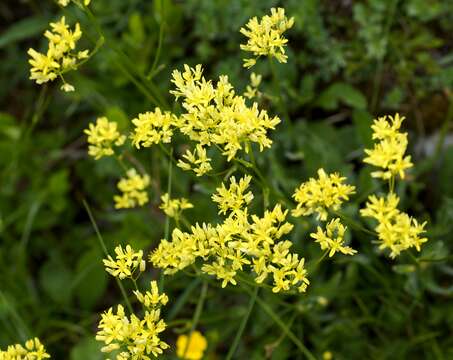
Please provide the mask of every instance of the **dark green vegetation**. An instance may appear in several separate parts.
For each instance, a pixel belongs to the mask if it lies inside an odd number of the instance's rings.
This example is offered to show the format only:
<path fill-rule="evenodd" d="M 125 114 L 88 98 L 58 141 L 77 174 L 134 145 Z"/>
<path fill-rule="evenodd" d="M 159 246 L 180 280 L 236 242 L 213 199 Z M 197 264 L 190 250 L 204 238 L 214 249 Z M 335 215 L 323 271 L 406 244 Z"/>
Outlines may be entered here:
<path fill-rule="evenodd" d="M 0 5 L 0 347 L 38 335 L 55 359 L 90 360 L 103 358 L 94 339 L 99 313 L 122 300 L 114 280 L 104 272 L 101 261 L 103 254 L 82 201 L 86 199 L 109 249 L 120 243 L 151 250 L 164 235 L 165 218 L 158 208 L 160 193 L 167 191 L 168 158 L 157 146 L 140 152 L 139 158 L 153 179 L 152 205 L 137 210 L 119 211 L 112 209 L 116 183 L 123 171 L 113 159 L 92 160 L 87 154 L 83 129 L 98 116 L 106 115 L 126 132 L 136 114 L 159 106 L 179 112 L 170 93 L 170 71 L 185 64 L 204 64 L 208 79 L 226 73 L 239 92 L 245 89 L 250 72 L 242 68 L 240 27 L 252 16 L 262 16 L 273 6 L 284 6 L 288 16 L 295 16 L 295 26 L 287 32 L 289 63 L 276 65 L 274 77 L 267 61 L 261 60 L 252 70 L 263 75 L 262 92 L 281 97 L 272 103 L 265 100 L 261 105 L 284 120 L 273 134 L 274 147 L 256 156 L 260 169 L 271 184 L 289 196 L 297 185 L 322 167 L 329 171 L 339 171 L 360 190 L 344 210 L 354 218 L 369 192 L 378 191 L 380 184 L 369 179 L 370 168 L 362 165 L 363 150 L 371 141 L 370 123 L 375 116 L 397 112 L 404 114 L 415 168 L 410 171 L 408 181 L 398 187 L 403 209 L 427 223 L 429 241 L 420 253 L 404 253 L 394 261 L 377 251 L 371 237 L 353 229 L 351 245 L 360 252 L 356 257 L 335 257 L 324 261 L 310 273 L 311 284 L 306 294 L 295 296 L 276 295 L 261 289 L 236 354 L 237 359 L 292 359 L 319 358 L 329 350 L 335 359 L 453 359 L 453 186 L 453 150 L 450 132 L 453 115 L 453 2 L 449 0 L 328 1 L 324 0 L 253 1 L 189 0 L 185 1 L 93 0 L 90 7 L 96 16 L 97 25 L 73 6 L 62 11 L 51 1 L 27 1 L 3 0 Z M 163 314 L 170 326 L 164 338 L 173 346 L 177 334 L 188 331 L 205 282 L 207 290 L 198 327 L 207 337 L 209 344 L 208 359 L 224 359 L 247 310 L 250 294 L 241 287 L 220 288 L 215 280 L 194 278 L 182 273 L 165 279 L 165 289 L 171 300 Z M 55 84 L 40 87 L 28 80 L 27 48 L 44 46 L 42 33 L 63 11 L 71 21 L 80 20 L 84 34 L 81 48 L 93 48 L 99 36 L 95 26 L 100 26 L 107 39 L 99 52 L 77 72 L 68 73 L 68 79 L 76 88 L 76 92 L 64 95 Z M 196 208 L 185 212 L 190 222 L 216 221 L 210 195 L 218 184 L 215 178 L 198 178 L 173 167 L 172 194 L 188 197 Z M 308 235 L 314 223 L 290 219 L 296 226 L 291 238 L 300 254 L 313 264 L 323 253 Z M 151 268 L 142 280 L 144 285 L 160 275 Z M 220 156 L 213 159 L 217 169 L 230 167 Z M 173 145 L 177 156 L 184 151 L 183 139 Z M 256 204 L 261 204 L 259 189 L 255 189 Z"/>

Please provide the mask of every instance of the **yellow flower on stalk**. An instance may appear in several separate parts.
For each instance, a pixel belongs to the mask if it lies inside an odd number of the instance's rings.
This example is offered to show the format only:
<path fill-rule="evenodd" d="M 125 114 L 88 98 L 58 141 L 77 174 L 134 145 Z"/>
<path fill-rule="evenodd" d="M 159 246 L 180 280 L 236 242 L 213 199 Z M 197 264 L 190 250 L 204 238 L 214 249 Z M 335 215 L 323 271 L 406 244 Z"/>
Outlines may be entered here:
<path fill-rule="evenodd" d="M 241 49 L 252 53 L 256 57 L 252 58 L 244 59 L 244 67 L 249 68 L 256 64 L 256 60 L 261 56 L 275 57 L 281 63 L 287 63 L 287 58 L 284 48 L 288 40 L 283 35 L 284 32 L 292 27 L 294 23 L 294 17 L 288 19 L 285 15 L 285 10 L 282 8 L 271 8 L 271 15 L 265 15 L 259 21 L 256 16 L 249 20 L 245 27 L 241 28 L 240 32 L 248 38 L 247 43 L 239 45 Z"/>
<path fill-rule="evenodd" d="M 407 134 L 400 131 L 401 124 L 405 118 L 395 114 L 395 116 L 383 116 L 375 120 L 372 126 L 373 132 L 372 139 L 378 140 L 373 149 L 365 149 L 365 153 L 368 155 L 363 161 L 374 166 L 382 168 L 382 170 L 372 172 L 372 176 L 386 180 L 399 176 L 401 179 L 405 179 L 405 170 L 412 167 L 411 156 L 405 156 L 408 143 Z"/>
<path fill-rule="evenodd" d="M 395 193 L 389 193 L 386 198 L 373 195 L 369 196 L 368 201 L 365 208 L 360 210 L 361 216 L 374 218 L 379 224 L 374 228 L 378 235 L 380 249 L 386 249 L 390 250 L 390 257 L 394 258 L 399 255 L 402 251 L 413 247 L 419 252 L 422 244 L 429 240 L 421 236 L 425 231 L 424 229 L 426 222 L 419 224 L 417 220 L 411 217 L 407 214 L 397 209 L 399 199 Z"/>
<path fill-rule="evenodd" d="M 354 255 L 357 251 L 348 246 L 344 246 L 344 235 L 347 228 L 341 223 L 339 218 L 336 218 L 327 223 L 325 232 L 319 225 L 317 228 L 317 232 L 309 235 L 315 239 L 317 243 L 319 243 L 322 250 L 329 250 L 329 257 L 332 257 L 336 252 L 340 252 L 347 255 Z"/>
<path fill-rule="evenodd" d="M 120 134 L 117 128 L 117 122 L 109 121 L 107 117 L 101 117 L 97 119 L 95 124 L 91 123 L 89 124 L 89 128 L 84 130 L 84 133 L 88 135 L 87 139 L 89 146 L 89 155 L 94 157 L 96 160 L 101 158 L 104 156 L 110 156 L 114 154 L 113 146 L 122 146 L 127 138 L 125 136 Z"/>
<path fill-rule="evenodd" d="M 177 340 L 176 344 L 177 350 L 177 355 L 180 359 L 189 360 L 199 360 L 203 358 L 203 354 L 207 347 L 207 341 L 205 337 L 198 331 L 194 331 L 187 335 L 180 335 Z"/>
<path fill-rule="evenodd" d="M 152 112 L 147 112 L 137 115 L 139 116 L 131 121 L 135 127 L 131 137 L 133 145 L 140 149 L 140 146 L 149 147 L 154 144 L 171 142 L 173 132 L 172 128 L 177 125 L 177 117 L 169 112 L 162 112 L 158 107 Z"/>
<path fill-rule="evenodd" d="M 151 291 L 146 291 L 146 293 L 144 294 L 137 290 L 133 292 L 136 296 L 138 301 L 148 308 L 157 306 L 160 304 L 165 306 L 168 302 L 168 297 L 165 293 L 161 294 L 159 293 L 158 286 L 156 281 L 151 281 L 151 286 L 150 284 Z"/>
<path fill-rule="evenodd" d="M 246 85 L 246 91 L 244 94 L 245 97 L 249 99 L 253 99 L 252 98 L 261 96 L 261 94 L 258 89 L 262 79 L 262 75 L 258 75 L 253 72 L 252 72 L 250 76 L 250 85 Z"/>
<path fill-rule="evenodd" d="M 215 85 L 203 77 L 203 70 L 200 64 L 192 68 L 185 64 L 183 72 L 177 70 L 173 71 L 172 80 L 177 89 L 170 91 L 177 98 L 182 98 L 182 105 L 185 111 L 180 117 L 178 126 L 179 130 L 193 141 L 197 142 L 202 150 L 206 146 L 215 145 L 221 150 L 223 155 L 227 157 L 227 161 L 231 161 L 240 150 L 249 151 L 250 145 L 256 143 L 261 151 L 271 146 L 272 142 L 267 134 L 268 130 L 272 130 L 281 122 L 277 116 L 271 118 L 265 110 L 259 110 L 256 101 L 250 107 L 246 103 L 246 99 L 242 96 L 236 95 L 233 87 L 228 80 L 227 76 L 221 75 Z"/>
<path fill-rule="evenodd" d="M 142 206 L 148 202 L 149 200 L 147 192 L 145 190 L 150 184 L 150 179 L 148 175 L 144 175 L 142 176 L 137 173 L 135 169 L 132 168 L 127 171 L 127 177 L 120 180 L 117 185 L 118 189 L 121 191 L 122 195 L 118 195 L 114 196 L 115 208 L 119 209 L 124 208 L 132 208 L 138 206 Z"/>
<path fill-rule="evenodd" d="M 311 178 L 306 182 L 301 184 L 296 190 L 293 197 L 297 203 L 296 208 L 292 211 L 292 215 L 296 217 L 310 215 L 317 212 L 317 218 L 323 221 L 327 219 L 329 209 L 337 211 L 343 202 L 349 200 L 349 196 L 355 192 L 355 186 L 344 184 L 345 178 L 336 173 L 328 175 L 322 168 L 317 171 L 318 175 L 318 179 Z"/>
<path fill-rule="evenodd" d="M 46 31 L 44 35 L 48 40 L 48 49 L 46 53 L 41 53 L 31 48 L 27 51 L 30 58 L 29 62 L 31 66 L 30 75 L 30 80 L 35 80 L 37 84 L 42 84 L 54 80 L 58 77 L 62 78 L 63 84 L 61 89 L 65 91 L 73 91 L 75 87 L 66 83 L 63 76 L 67 71 L 76 69 L 80 60 L 88 58 L 88 51 L 75 51 L 76 45 L 82 34 L 79 23 L 76 24 L 72 31 L 67 24 L 64 15 L 59 22 L 54 23 L 50 23 L 51 29 Z"/>
<path fill-rule="evenodd" d="M 219 214 L 227 214 L 227 212 L 237 212 L 241 210 L 249 204 L 253 200 L 253 196 L 252 191 L 246 192 L 249 186 L 252 177 L 247 175 L 239 180 L 239 183 L 234 176 L 230 178 L 230 185 L 228 190 L 222 182 L 222 186 L 216 189 L 216 193 L 212 196 L 212 200 L 218 204 L 219 210 Z"/>
<path fill-rule="evenodd" d="M 152 284 L 152 297 L 160 300 L 158 302 L 152 301 L 141 301 L 145 308 L 144 316 L 139 317 L 133 313 L 128 317 L 122 305 L 118 305 L 115 313 L 112 307 L 102 314 L 98 327 L 99 329 L 96 335 L 96 340 L 106 343 L 101 350 L 104 353 L 117 352 L 116 360 L 137 359 L 150 359 L 150 355 L 157 357 L 162 354 L 165 349 L 169 348 L 169 345 L 160 339 L 160 334 L 165 330 L 167 325 L 160 317 L 160 306 L 167 302 L 168 299 L 165 294 L 156 293 L 157 286 Z"/>
<path fill-rule="evenodd" d="M 47 353 L 45 348 L 38 338 L 36 337 L 25 342 L 25 346 L 18 344 L 8 346 L 5 351 L 0 349 L 0 360 L 20 360 L 24 359 L 31 360 L 41 360 L 49 358 L 51 356 Z"/>
<path fill-rule="evenodd" d="M 201 176 L 213 169 L 210 164 L 211 160 L 207 155 L 206 149 L 200 144 L 197 144 L 195 149 L 192 153 L 190 150 L 187 150 L 183 157 L 186 161 L 186 162 L 181 159 L 178 161 L 177 166 L 184 170 L 188 171 L 190 170 L 194 171 L 197 176 Z"/>
<path fill-rule="evenodd" d="M 106 271 L 116 278 L 123 279 L 129 277 L 133 277 L 136 271 L 142 272 L 145 270 L 146 264 L 145 260 L 143 260 L 143 250 L 136 251 L 128 244 L 125 249 L 120 245 L 114 249 L 116 256 L 114 260 L 110 255 L 105 259 L 103 261 Z"/>
<path fill-rule="evenodd" d="M 177 219 L 179 218 L 183 210 L 193 208 L 193 204 L 191 204 L 186 198 L 172 199 L 170 198 L 168 193 L 161 196 L 162 203 L 159 208 L 162 209 L 167 216 Z"/>

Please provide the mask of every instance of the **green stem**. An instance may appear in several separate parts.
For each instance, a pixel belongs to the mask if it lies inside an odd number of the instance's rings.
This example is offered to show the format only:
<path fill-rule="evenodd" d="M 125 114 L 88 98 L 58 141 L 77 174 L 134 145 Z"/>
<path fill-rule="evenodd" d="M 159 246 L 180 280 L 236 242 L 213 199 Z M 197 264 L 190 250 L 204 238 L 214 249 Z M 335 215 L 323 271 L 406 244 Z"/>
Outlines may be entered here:
<path fill-rule="evenodd" d="M 102 236 L 100 232 L 96 222 L 93 216 L 90 208 L 87 202 L 86 202 L 84 198 L 82 201 L 96 234 L 101 247 L 106 257 L 108 257 L 109 253 L 106 246 Z M 120 280 L 116 277 L 115 278 L 115 279 L 125 301 L 125 303 L 130 313 L 133 313 L 133 309 L 129 300 L 126 292 L 123 285 Z"/>
<path fill-rule="evenodd" d="M 161 12 L 162 16 L 159 31 L 158 45 L 155 57 L 152 65 L 147 77 L 147 80 L 151 80 L 154 75 L 155 71 L 157 67 L 161 52 L 163 42 L 165 25 L 165 16 L 164 11 L 165 5 L 165 1 L 161 0 L 160 3 Z"/>
<path fill-rule="evenodd" d="M 281 329 L 303 354 L 310 360 L 316 360 L 315 356 L 314 356 L 300 340 L 290 329 L 285 323 L 272 309 L 266 302 L 262 300 L 257 296 L 256 301 L 258 304 Z M 252 296 L 253 296 L 253 292 L 248 288 L 241 285 L 242 288 Z"/>
<path fill-rule="evenodd" d="M 237 348 L 239 344 L 239 342 L 246 327 L 247 323 L 255 304 L 258 294 L 259 288 L 255 287 L 254 291 L 251 297 L 250 296 L 250 300 L 247 311 L 240 325 L 235 337 L 232 345 L 227 355 L 226 360 L 228 360 L 232 359 Z"/>

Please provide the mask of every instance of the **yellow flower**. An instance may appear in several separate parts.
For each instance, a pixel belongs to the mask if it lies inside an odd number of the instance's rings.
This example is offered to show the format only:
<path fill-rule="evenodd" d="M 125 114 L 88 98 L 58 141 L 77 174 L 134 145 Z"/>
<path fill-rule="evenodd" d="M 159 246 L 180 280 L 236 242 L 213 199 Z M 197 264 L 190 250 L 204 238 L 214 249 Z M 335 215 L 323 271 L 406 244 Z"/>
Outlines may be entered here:
<path fill-rule="evenodd" d="M 143 250 L 137 251 L 133 250 L 130 245 L 126 245 L 125 251 L 120 244 L 114 250 L 116 254 L 115 261 L 109 254 L 108 258 L 103 260 L 103 262 L 107 272 L 116 277 L 123 279 L 127 277 L 132 277 L 136 270 L 143 272 L 145 269 L 146 264 L 143 258 Z"/>
<path fill-rule="evenodd" d="M 142 175 L 137 174 L 136 170 L 132 168 L 127 171 L 127 177 L 120 180 L 117 185 L 118 189 L 122 192 L 122 195 L 118 195 L 114 196 L 115 208 L 119 209 L 124 208 L 132 208 L 138 206 L 142 206 L 149 201 L 147 192 L 145 190 L 150 184 L 150 179 L 148 175 Z"/>
<path fill-rule="evenodd" d="M 168 297 L 165 293 L 161 294 L 159 294 L 157 282 L 155 281 L 151 281 L 151 291 L 148 291 L 144 294 L 137 290 L 133 292 L 136 296 L 138 301 L 148 308 L 152 308 L 157 306 L 160 304 L 165 306 L 168 302 Z"/>
<path fill-rule="evenodd" d="M 318 170 L 318 179 L 311 178 L 306 182 L 301 184 L 300 186 L 293 195 L 294 198 L 297 203 L 297 207 L 292 211 L 292 215 L 296 217 L 310 215 L 317 212 L 317 218 L 323 221 L 327 220 L 328 212 L 328 208 L 335 211 L 338 210 L 343 202 L 349 199 L 349 195 L 355 193 L 355 187 L 350 185 L 344 184 L 346 177 L 340 177 L 339 174 L 335 173 L 327 175 L 322 168 Z"/>
<path fill-rule="evenodd" d="M 88 51 L 83 51 L 75 52 L 76 45 L 82 34 L 79 23 L 76 24 L 72 31 L 66 23 L 64 15 L 59 22 L 54 23 L 50 23 L 51 29 L 46 31 L 44 35 L 48 40 L 48 49 L 45 54 L 38 52 L 32 48 L 27 51 L 30 58 L 29 62 L 31 66 L 30 75 L 30 80 L 35 80 L 37 84 L 42 84 L 54 80 L 58 77 L 62 78 L 64 83 L 62 87 L 63 91 L 73 91 L 73 86 L 64 82 L 63 74 L 70 70 L 78 68 L 78 60 L 88 57 Z M 63 0 L 61 4 L 65 6 Z"/>
<path fill-rule="evenodd" d="M 69 4 L 71 0 L 57 0 L 58 4 L 63 7 L 65 7 Z M 91 0 L 84 0 L 83 2 L 85 6 L 88 6 L 90 4 Z"/>
<path fill-rule="evenodd" d="M 185 335 L 180 335 L 177 340 L 176 346 L 177 348 L 177 355 L 180 359 L 189 360 L 199 360 L 203 358 L 203 354 L 207 347 L 207 341 L 205 337 L 198 331 L 193 331 L 189 336 Z"/>
<path fill-rule="evenodd" d="M 222 154 L 230 161 L 236 156 L 237 152 L 243 149 L 247 152 L 251 143 L 255 143 L 259 146 L 260 151 L 271 146 L 272 142 L 267 135 L 267 131 L 274 129 L 281 120 L 277 117 L 270 118 L 265 110 L 259 110 L 256 102 L 250 107 L 246 105 L 245 97 L 236 95 L 233 87 L 229 82 L 227 76 L 220 76 L 216 85 L 204 78 L 201 65 L 191 68 L 185 64 L 183 73 L 175 69 L 172 81 L 177 89 L 170 92 L 178 98 L 184 99 L 182 105 L 185 111 L 180 118 L 178 126 L 180 131 L 198 144 L 202 150 L 204 146 L 215 145 L 222 150 Z M 186 155 L 191 156 L 190 151 Z"/>
<path fill-rule="evenodd" d="M 160 295 L 157 291 L 157 284 L 152 285 L 152 293 L 142 319 L 132 313 L 128 318 L 122 305 L 118 305 L 116 314 L 112 307 L 101 315 L 101 319 L 98 326 L 99 329 L 96 336 L 96 340 L 104 342 L 105 346 L 100 350 L 105 353 L 109 353 L 115 351 L 121 351 L 116 357 L 117 360 L 136 359 L 150 359 L 149 355 L 156 357 L 162 354 L 169 346 L 159 338 L 161 332 L 166 329 L 166 324 L 163 319 L 160 319 L 160 306 L 167 302 L 168 299 L 165 294 Z M 152 302 L 157 298 L 159 302 Z"/>
<path fill-rule="evenodd" d="M 250 99 L 261 96 L 261 94 L 258 89 L 262 79 L 262 75 L 258 75 L 253 72 L 252 71 L 250 78 L 250 85 L 247 85 L 245 94 L 243 95 L 247 98 Z"/>
<path fill-rule="evenodd" d="M 187 162 L 184 162 L 181 158 L 176 165 L 186 171 L 193 170 L 197 176 L 201 176 L 213 169 L 212 168 L 210 163 L 211 159 L 207 157 L 206 149 L 201 145 L 197 144 L 195 149 L 193 153 L 189 150 L 187 150 L 183 157 Z"/>
<path fill-rule="evenodd" d="M 46 351 L 43 345 L 38 338 L 34 338 L 26 341 L 25 346 L 18 344 L 8 346 L 6 350 L 0 350 L 0 360 L 20 360 L 24 359 L 35 360 L 40 360 L 50 358 L 50 355 Z"/>
<path fill-rule="evenodd" d="M 96 120 L 96 124 L 90 123 L 89 128 L 84 130 L 84 133 L 88 135 L 89 151 L 89 155 L 94 157 L 95 159 L 99 159 L 104 156 L 110 156 L 114 154 L 113 146 L 121 146 L 125 141 L 126 137 L 118 132 L 116 122 L 111 122 L 105 117 L 101 117 Z"/>
<path fill-rule="evenodd" d="M 177 117 L 169 112 L 162 112 L 158 107 L 152 112 L 148 112 L 137 115 L 139 116 L 131 121 L 135 126 L 133 134 L 131 136 L 133 145 L 140 149 L 140 146 L 149 147 L 153 144 L 164 143 L 170 143 L 173 133 L 172 127 L 177 126 Z"/>
<path fill-rule="evenodd" d="M 390 257 L 394 258 L 406 249 L 413 247 L 419 252 L 422 244 L 427 242 L 427 238 L 421 237 L 421 234 L 425 232 L 424 228 L 427 222 L 419 224 L 417 220 L 404 213 L 397 209 L 399 198 L 393 193 L 389 193 L 386 198 L 381 197 L 379 198 L 374 195 L 369 196 L 368 201 L 365 208 L 360 210 L 361 216 L 374 218 L 379 224 L 374 228 L 378 235 L 380 245 L 379 246 L 380 249 L 390 249 Z"/>
<path fill-rule="evenodd" d="M 329 222 L 326 226 L 326 232 L 319 226 L 317 228 L 317 232 L 310 235 L 312 238 L 316 239 L 316 242 L 320 244 L 322 250 L 329 250 L 329 257 L 332 257 L 336 252 L 340 252 L 347 255 L 354 255 L 357 251 L 348 246 L 344 246 L 344 235 L 346 227 L 341 224 L 340 219 L 336 218 Z"/>
<path fill-rule="evenodd" d="M 294 23 L 294 18 L 289 19 L 285 16 L 285 12 L 283 8 L 271 8 L 271 15 L 266 15 L 262 17 L 260 21 L 255 17 L 249 20 L 245 27 L 241 28 L 240 32 L 248 38 L 247 44 L 241 44 L 240 48 L 245 51 L 252 52 L 255 57 L 254 58 L 244 59 L 244 66 L 249 68 L 255 65 L 257 58 L 264 56 L 274 57 L 281 63 L 287 63 L 287 58 L 284 48 L 288 40 L 282 36 L 284 32 L 292 27 Z"/>
<path fill-rule="evenodd" d="M 404 156 L 408 145 L 407 134 L 400 132 L 401 123 L 405 118 L 398 115 L 393 116 L 383 116 L 374 121 L 373 128 L 373 139 L 378 140 L 373 149 L 365 149 L 365 153 L 368 155 L 364 160 L 364 162 L 383 169 L 372 173 L 373 177 L 381 178 L 387 180 L 398 175 L 403 180 L 405 176 L 405 170 L 413 166 L 410 156 Z"/>
<path fill-rule="evenodd" d="M 191 204 L 188 200 L 184 198 L 174 199 L 170 199 L 169 194 L 167 193 L 161 196 L 162 203 L 159 208 L 162 209 L 167 216 L 177 219 L 179 218 L 183 210 L 193 208 L 193 204 Z"/>
<path fill-rule="evenodd" d="M 216 189 L 216 193 L 212 196 L 212 200 L 218 204 L 220 214 L 227 214 L 227 212 L 237 212 L 241 210 L 246 206 L 253 200 L 253 196 L 252 192 L 246 192 L 249 186 L 251 180 L 251 176 L 246 176 L 242 178 L 237 182 L 234 176 L 230 178 L 230 185 L 228 190 L 222 182 L 222 186 Z"/>

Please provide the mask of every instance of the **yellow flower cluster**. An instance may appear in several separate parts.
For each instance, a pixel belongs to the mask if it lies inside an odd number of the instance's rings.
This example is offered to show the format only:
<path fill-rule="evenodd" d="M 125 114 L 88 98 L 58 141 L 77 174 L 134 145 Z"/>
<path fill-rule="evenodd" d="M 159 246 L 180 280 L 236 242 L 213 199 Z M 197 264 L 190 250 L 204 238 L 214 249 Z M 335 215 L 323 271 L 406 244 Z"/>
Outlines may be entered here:
<path fill-rule="evenodd" d="M 205 224 L 192 226 L 191 232 L 183 232 L 177 228 L 173 231 L 171 241 L 163 240 L 150 256 L 150 260 L 155 267 L 163 268 L 166 274 L 172 274 L 194 263 L 199 258 L 203 259 L 202 272 L 211 275 L 222 281 L 222 288 L 229 283 L 237 285 L 236 277 L 239 271 L 253 270 L 255 276 L 255 281 L 262 284 L 270 275 L 273 280 L 273 292 L 287 291 L 294 287 L 303 293 L 309 283 L 304 266 L 304 259 L 299 259 L 298 255 L 290 252 L 292 244 L 289 240 L 279 240 L 293 229 L 293 225 L 285 221 L 288 211 L 283 211 L 279 203 L 271 210 L 266 210 L 262 217 L 255 215 L 249 216 L 247 206 L 252 198 L 252 194 L 247 192 L 248 178 L 244 178 L 237 181 L 233 178 L 228 189 L 223 185 L 212 198 L 218 203 L 219 211 L 228 215 L 223 223 L 217 225 Z"/>
<path fill-rule="evenodd" d="M 177 166 L 187 171 L 191 170 L 194 171 L 197 176 L 201 176 L 213 169 L 210 163 L 211 159 L 207 157 L 207 153 L 205 148 L 201 145 L 197 144 L 194 151 L 187 150 L 183 157 L 186 161 L 186 162 L 181 159 L 179 159 Z"/>
<path fill-rule="evenodd" d="M 177 355 L 180 359 L 189 360 L 201 360 L 205 351 L 207 347 L 207 341 L 205 337 L 198 331 L 194 331 L 189 334 L 189 336 L 184 334 L 179 336 L 176 343 L 177 351 Z"/>
<path fill-rule="evenodd" d="M 405 176 L 405 170 L 413 166 L 410 156 L 404 156 L 408 144 L 407 133 L 400 132 L 400 128 L 402 123 L 405 118 L 395 114 L 395 116 L 385 116 L 377 118 L 372 126 L 373 132 L 372 138 L 378 140 L 373 149 L 366 149 L 365 152 L 368 156 L 364 160 L 364 162 L 383 169 L 383 170 L 373 172 L 371 176 L 387 180 L 398 176 L 403 180 Z"/>
<path fill-rule="evenodd" d="M 244 59 L 244 67 L 249 68 L 256 64 L 256 60 L 261 56 L 275 57 L 280 63 L 287 63 L 287 56 L 284 47 L 288 40 L 282 36 L 284 32 L 292 27 L 294 23 L 294 18 L 288 19 L 285 15 L 285 10 L 282 8 L 271 8 L 271 16 L 267 15 L 263 16 L 260 21 L 255 17 L 249 20 L 245 27 L 241 28 L 240 32 L 248 38 L 247 44 L 241 44 L 240 48 L 245 51 L 252 52 L 255 57 L 254 58 Z"/>
<path fill-rule="evenodd" d="M 159 208 L 162 209 L 167 216 L 177 219 L 179 218 L 183 210 L 193 208 L 193 204 L 191 204 L 186 198 L 172 199 L 170 198 L 168 193 L 161 196 L 162 203 Z"/>
<path fill-rule="evenodd" d="M 301 184 L 299 188 L 294 192 L 293 197 L 297 203 L 297 207 L 292 211 L 292 215 L 296 217 L 310 215 L 317 212 L 317 218 L 323 221 L 327 220 L 328 214 L 328 209 L 338 210 L 343 202 L 348 200 L 350 195 L 355 192 L 355 187 L 350 185 L 344 184 L 345 178 L 336 173 L 328 175 L 322 168 L 317 171 L 318 175 L 318 179 L 311 178 L 306 182 Z"/>
<path fill-rule="evenodd" d="M 137 299 L 145 306 L 145 312 L 143 317 L 141 318 L 134 314 L 127 316 L 122 305 L 118 305 L 115 313 L 112 307 L 102 314 L 99 324 L 99 329 L 96 336 L 96 340 L 104 342 L 105 346 L 102 348 L 102 352 L 108 353 L 113 352 L 119 352 L 116 356 L 116 360 L 136 359 L 151 360 L 150 354 L 155 358 L 164 352 L 162 351 L 166 349 L 170 346 L 159 338 L 160 333 L 166 329 L 166 323 L 160 317 L 160 306 L 166 304 L 168 300 L 165 294 L 159 295 L 156 282 L 151 282 L 151 291 L 144 295 L 140 293 L 136 293 Z"/>
<path fill-rule="evenodd" d="M 138 270 L 142 273 L 146 267 L 146 263 L 143 259 L 143 250 L 137 251 L 133 250 L 129 244 L 124 250 L 120 244 L 114 250 L 116 254 L 115 261 L 109 254 L 108 258 L 103 260 L 103 262 L 107 272 L 116 277 L 123 279 L 128 277 L 132 278 L 135 272 Z"/>
<path fill-rule="evenodd" d="M 6 350 L 0 350 L 0 360 L 40 360 L 50 358 L 50 355 L 46 351 L 43 345 L 38 338 L 34 338 L 26 341 L 25 346 L 18 344 L 8 346 Z"/>
<path fill-rule="evenodd" d="M 256 97 L 260 97 L 262 95 L 261 94 L 258 89 L 259 85 L 260 85 L 262 80 L 262 76 L 258 74 L 258 75 L 253 72 L 252 72 L 250 76 L 250 85 L 247 85 L 246 90 L 244 94 L 245 98 L 252 99 Z"/>
<path fill-rule="evenodd" d="M 346 229 L 346 227 L 340 223 L 340 219 L 336 218 L 327 223 L 325 232 L 319 225 L 317 228 L 317 232 L 310 235 L 318 243 L 319 243 L 322 250 L 329 250 L 329 257 L 332 257 L 336 252 L 340 252 L 347 255 L 354 255 L 357 251 L 348 246 L 344 246 L 344 236 Z"/>
<path fill-rule="evenodd" d="M 89 146 L 89 155 L 94 157 L 96 160 L 101 158 L 104 156 L 110 156 L 114 154 L 113 146 L 122 146 L 127 138 L 118 132 L 117 123 L 109 120 L 105 117 L 101 117 L 97 119 L 95 124 L 91 123 L 89 124 L 89 128 L 84 130 L 84 133 L 88 135 L 87 139 Z"/>
<path fill-rule="evenodd" d="M 419 224 L 416 219 L 412 218 L 407 214 L 397 209 L 399 199 L 397 195 L 393 193 L 389 193 L 386 198 L 373 195 L 369 196 L 368 201 L 365 208 L 360 210 L 361 216 L 374 218 L 379 223 L 374 230 L 377 232 L 380 244 L 379 249 L 389 249 L 391 258 L 398 256 L 400 252 L 413 247 L 420 252 L 421 245 L 428 239 L 420 236 L 425 231 L 424 229 L 426 222 Z"/>
<path fill-rule="evenodd" d="M 78 65 L 78 61 L 88 57 L 88 50 L 75 52 L 75 47 L 82 34 L 79 23 L 76 23 L 74 30 L 71 30 L 65 21 L 64 15 L 58 23 L 50 23 L 51 31 L 47 30 L 44 35 L 48 40 L 48 51 L 44 54 L 39 52 L 31 48 L 28 51 L 30 58 L 29 62 L 31 66 L 30 79 L 35 80 L 37 84 L 41 84 L 54 80 L 59 76 L 63 82 L 62 90 L 67 91 L 73 91 L 74 87 L 64 81 L 63 74 L 70 70 L 76 69 Z"/>
<path fill-rule="evenodd" d="M 148 175 L 139 175 L 136 170 L 132 168 L 127 171 L 127 177 L 120 180 L 117 185 L 118 189 L 122 192 L 122 195 L 118 195 L 114 196 L 115 208 L 119 209 L 124 208 L 132 208 L 138 206 L 142 206 L 148 202 L 149 200 L 147 192 L 145 190 L 150 184 L 150 179 Z"/>
<path fill-rule="evenodd" d="M 137 115 L 139 116 L 131 121 L 135 126 L 134 132 L 131 135 L 133 145 L 140 149 L 140 146 L 149 147 L 154 144 L 171 142 L 173 131 L 172 127 L 173 127 L 177 124 L 178 118 L 169 112 L 163 112 L 157 107 L 154 112 L 147 112 Z"/>

